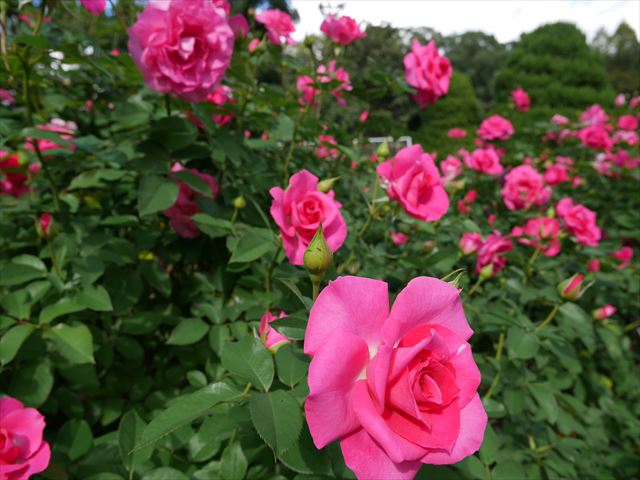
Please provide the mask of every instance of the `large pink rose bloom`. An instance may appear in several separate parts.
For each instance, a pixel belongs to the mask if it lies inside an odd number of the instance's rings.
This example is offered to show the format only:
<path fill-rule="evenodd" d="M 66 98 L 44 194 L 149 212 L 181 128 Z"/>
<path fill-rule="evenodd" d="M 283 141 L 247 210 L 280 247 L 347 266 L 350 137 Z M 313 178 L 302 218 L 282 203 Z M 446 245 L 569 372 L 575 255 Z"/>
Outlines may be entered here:
<path fill-rule="evenodd" d="M 594 104 L 583 112 L 580 117 L 580 122 L 588 126 L 597 126 L 605 124 L 609 118 L 604 109 L 598 104 Z"/>
<path fill-rule="evenodd" d="M 526 209 L 533 205 L 540 205 L 548 201 L 551 195 L 551 189 L 545 186 L 542 175 L 529 165 L 521 165 L 510 171 L 505 177 L 505 183 L 501 192 L 504 202 L 508 209 L 513 210 Z"/>
<path fill-rule="evenodd" d="M 506 140 L 514 134 L 514 129 L 510 121 L 499 115 L 493 115 L 483 120 L 477 133 L 483 140 Z"/>
<path fill-rule="evenodd" d="M 524 227 L 514 227 L 510 236 L 517 237 L 519 242 L 541 250 L 544 255 L 549 257 L 556 256 L 560 250 L 560 246 L 559 237 L 561 229 L 560 223 L 556 218 L 541 217 L 529 219 Z"/>
<path fill-rule="evenodd" d="M 229 65 L 233 51 L 234 34 L 223 11 L 215 7 L 210 0 L 165 0 L 163 1 L 149 1 L 135 23 L 128 31 L 129 37 L 128 48 L 146 83 L 150 87 L 162 93 L 173 93 L 186 101 L 196 103 L 204 100 L 207 95 L 218 87 Z"/>
<path fill-rule="evenodd" d="M 361 31 L 359 26 L 353 18 L 346 16 L 344 16 L 337 18 L 330 14 L 321 24 L 320 30 L 333 40 L 335 42 L 341 45 L 347 45 L 360 38 L 366 37 L 365 33 Z"/>
<path fill-rule="evenodd" d="M 32 408 L 25 408 L 21 402 L 11 397 L 0 398 L 0 478 L 4 480 L 25 480 L 47 468 L 50 460 L 50 448 L 48 443 L 42 439 L 45 426 L 45 419 L 38 411 Z"/>
<path fill-rule="evenodd" d="M 473 333 L 466 320 L 457 289 L 448 283 L 429 277 L 416 277 L 398 294 L 390 311 L 387 284 L 379 280 L 347 276 L 331 282 L 320 294 L 311 310 L 304 342 L 304 352 L 312 357 L 308 378 L 310 393 L 305 402 L 306 419 L 316 448 L 321 448 L 339 439 L 346 465 L 361 479 L 412 479 L 422 464 L 453 464 L 477 451 L 482 443 L 487 417 L 477 392 L 481 377 L 467 341 Z"/>
<path fill-rule="evenodd" d="M 174 205 L 168 209 L 164 210 L 164 215 L 170 219 L 170 223 L 173 229 L 181 236 L 187 238 L 195 238 L 201 233 L 195 222 L 190 218 L 201 210 L 196 202 L 196 197 L 202 197 L 202 194 L 194 190 L 184 182 L 177 180 L 179 187 L 179 193 Z M 176 162 L 171 169 L 172 172 L 187 171 L 195 175 L 205 182 L 209 187 L 211 191 L 211 198 L 216 198 L 219 187 L 216 178 L 207 174 L 202 173 L 194 169 L 186 169 L 180 164 Z"/>
<path fill-rule="evenodd" d="M 449 206 L 449 201 L 447 193 L 442 183 L 439 172 L 431 155 L 425 153 L 420 145 L 414 145 L 402 149 L 392 158 L 378 165 L 377 172 L 384 180 L 389 198 L 399 202 L 407 213 L 415 218 L 425 221 L 435 221 L 442 217 L 446 212 Z"/>
<path fill-rule="evenodd" d="M 528 94 L 522 87 L 518 87 L 517 89 L 511 92 L 512 99 L 516 108 L 522 112 L 526 112 L 530 110 L 531 102 Z"/>
<path fill-rule="evenodd" d="M 294 45 L 295 41 L 290 35 L 296 30 L 290 16 L 286 13 L 276 9 L 268 9 L 270 10 L 265 10 L 255 15 L 255 20 L 260 23 L 264 24 L 267 30 L 267 36 L 271 43 L 275 45 L 281 45 L 281 39 L 290 45 Z"/>
<path fill-rule="evenodd" d="M 467 166 L 481 173 L 492 175 L 500 175 L 504 169 L 500 162 L 500 157 L 494 148 L 489 147 L 487 148 L 480 148 L 475 150 L 470 154 L 466 154 L 464 157 L 464 161 Z"/>
<path fill-rule="evenodd" d="M 486 238 L 486 239 L 478 249 L 476 263 L 476 270 L 479 274 L 485 267 L 492 266 L 491 271 L 493 275 L 503 269 L 506 264 L 506 259 L 505 254 L 511 251 L 513 247 L 512 241 L 507 237 L 502 235 L 497 230 Z"/>
<path fill-rule="evenodd" d="M 574 204 L 571 198 L 564 198 L 557 203 L 556 208 L 557 213 L 571 234 L 575 236 L 579 243 L 592 247 L 597 247 L 601 237 L 601 231 L 596 222 L 596 212 L 595 212 L 580 204 Z"/>
<path fill-rule="evenodd" d="M 404 56 L 405 75 L 407 83 L 412 87 L 416 88 L 417 92 L 413 97 L 422 109 L 429 104 L 434 103 L 441 97 L 447 94 L 452 74 L 452 67 L 450 61 L 445 57 L 439 54 L 436 46 L 435 41 L 431 40 L 427 45 L 423 46 L 417 40 L 413 40 L 411 52 Z"/>
<path fill-rule="evenodd" d="M 591 126 L 581 129 L 578 133 L 578 137 L 583 144 L 584 145 L 589 148 L 599 150 L 603 150 L 607 151 L 613 149 L 613 141 L 605 127 L 597 125 L 598 126 Z"/>
<path fill-rule="evenodd" d="M 635 131 L 638 127 L 638 120 L 635 116 L 631 115 L 624 115 L 618 119 L 618 123 L 617 124 L 619 129 L 630 131 Z"/>
<path fill-rule="evenodd" d="M 104 11 L 106 7 L 106 0 L 80 0 L 80 1 L 84 8 L 88 11 L 93 15 L 101 15 Z"/>
<path fill-rule="evenodd" d="M 277 187 L 270 188 L 270 195 L 274 198 L 269 212 L 280 229 L 284 250 L 290 262 L 295 265 L 302 265 L 304 253 L 321 222 L 325 238 L 332 252 L 337 251 L 344 242 L 347 235 L 347 229 L 346 224 L 339 210 L 341 204 L 334 199 L 334 192 L 323 193 L 318 190 L 318 178 L 305 169 L 291 176 L 287 190 Z"/>

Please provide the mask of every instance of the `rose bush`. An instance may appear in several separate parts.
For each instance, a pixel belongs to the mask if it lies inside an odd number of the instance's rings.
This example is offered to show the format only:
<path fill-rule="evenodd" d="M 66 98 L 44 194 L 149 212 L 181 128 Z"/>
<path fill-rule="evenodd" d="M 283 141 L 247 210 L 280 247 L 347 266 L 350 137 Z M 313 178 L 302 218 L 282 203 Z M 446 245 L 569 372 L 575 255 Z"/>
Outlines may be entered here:
<path fill-rule="evenodd" d="M 451 45 L 426 29 L 396 31 L 328 12 L 326 32 L 296 43 L 294 12 L 277 11 L 273 2 L 252 10 L 246 2 L 168 0 L 148 2 L 0 2 L 0 442 L 0 477 L 98 480 L 344 478 L 492 479 L 531 478 L 638 478 L 637 435 L 639 429 L 638 321 L 639 155 L 635 126 L 640 100 L 627 91 L 623 103 L 581 91 L 572 98 L 581 108 L 552 108 L 527 76 L 500 79 L 504 95 L 490 105 L 477 105 L 470 80 L 459 73 Z M 521 85 L 528 90 L 529 110 L 514 108 L 510 94 Z M 549 68 L 556 64 L 543 52 L 535 57 Z"/>

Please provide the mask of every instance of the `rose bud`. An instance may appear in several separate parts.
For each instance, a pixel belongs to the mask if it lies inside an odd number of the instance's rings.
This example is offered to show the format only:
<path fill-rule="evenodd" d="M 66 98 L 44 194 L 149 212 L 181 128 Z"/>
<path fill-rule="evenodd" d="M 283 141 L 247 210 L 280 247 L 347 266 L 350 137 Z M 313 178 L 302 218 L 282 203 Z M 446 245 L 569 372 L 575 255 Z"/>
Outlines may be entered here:
<path fill-rule="evenodd" d="M 584 275 L 580 274 L 576 274 L 571 277 L 561 282 L 558 286 L 558 291 L 561 297 L 566 300 L 573 301 L 577 300 L 582 296 L 583 292 L 582 284 L 583 286 Z"/>
<path fill-rule="evenodd" d="M 599 272 L 600 270 L 600 261 L 597 259 L 593 259 L 588 263 L 587 268 L 589 272 Z"/>
<path fill-rule="evenodd" d="M 390 153 L 389 146 L 387 142 L 386 141 L 381 144 L 380 145 L 376 151 L 376 155 L 380 160 L 384 160 L 389 157 Z"/>
<path fill-rule="evenodd" d="M 593 311 L 592 313 L 594 318 L 599 319 L 605 319 L 610 317 L 618 310 L 613 305 L 609 304 L 594 310 Z"/>
<path fill-rule="evenodd" d="M 241 195 L 233 199 L 233 205 L 235 209 L 242 209 L 246 207 L 246 202 L 245 198 Z"/>
<path fill-rule="evenodd" d="M 484 281 L 489 279 L 492 278 L 493 274 L 493 263 L 489 263 L 489 264 L 485 266 L 481 269 L 479 274 L 479 278 Z"/>
<path fill-rule="evenodd" d="M 284 311 L 281 311 L 277 317 L 273 315 L 270 311 L 266 311 L 263 315 L 259 327 L 259 333 L 260 339 L 268 350 L 275 354 L 280 347 L 285 344 L 290 342 L 290 340 L 276 331 L 270 324 L 275 321 L 282 318 L 286 318 L 287 316 Z"/>
<path fill-rule="evenodd" d="M 334 183 L 341 177 L 331 177 L 333 178 L 326 179 L 319 182 L 317 187 L 319 191 L 323 192 L 324 193 L 328 193 L 333 187 Z"/>
<path fill-rule="evenodd" d="M 322 223 L 320 223 L 314 236 L 308 246 L 304 254 L 304 265 L 307 269 L 312 277 L 316 277 L 320 280 L 323 278 L 326 271 L 332 263 L 333 255 L 331 250 L 323 234 L 322 227 Z"/>
<path fill-rule="evenodd" d="M 57 233 L 57 229 L 53 221 L 51 214 L 46 212 L 41 215 L 39 220 L 36 225 L 36 230 L 39 237 L 49 239 L 53 237 Z"/>

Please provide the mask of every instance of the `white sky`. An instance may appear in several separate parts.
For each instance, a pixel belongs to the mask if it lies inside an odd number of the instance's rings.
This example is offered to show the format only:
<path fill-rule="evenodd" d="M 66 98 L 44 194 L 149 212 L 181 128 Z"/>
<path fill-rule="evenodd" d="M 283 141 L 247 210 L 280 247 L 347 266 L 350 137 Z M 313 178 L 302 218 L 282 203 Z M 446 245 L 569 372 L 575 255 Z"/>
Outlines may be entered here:
<path fill-rule="evenodd" d="M 306 34 L 318 33 L 322 18 L 319 8 L 320 4 L 335 6 L 345 4 L 341 14 L 351 16 L 357 21 L 378 25 L 386 21 L 396 27 L 431 27 L 445 35 L 472 30 L 478 30 L 493 34 L 501 43 L 517 40 L 521 34 L 530 31 L 543 24 L 558 21 L 569 21 L 575 23 L 591 40 L 602 25 L 611 34 L 623 19 L 638 33 L 640 29 L 640 0 L 448 0 L 326 0 L 322 2 L 315 0 L 291 0 L 300 15 L 300 20 L 293 35 L 296 40 L 302 40 Z"/>

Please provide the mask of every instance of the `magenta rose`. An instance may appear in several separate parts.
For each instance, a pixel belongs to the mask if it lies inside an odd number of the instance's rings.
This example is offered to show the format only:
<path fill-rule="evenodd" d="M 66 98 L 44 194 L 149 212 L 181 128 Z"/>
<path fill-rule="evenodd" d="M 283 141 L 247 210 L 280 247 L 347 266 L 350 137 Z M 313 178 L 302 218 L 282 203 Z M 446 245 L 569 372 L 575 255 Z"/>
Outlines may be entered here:
<path fill-rule="evenodd" d="M 170 223 L 173 229 L 181 236 L 187 238 L 195 238 L 201 233 L 195 222 L 190 218 L 201 210 L 196 202 L 196 198 L 205 196 L 194 190 L 184 182 L 176 180 L 179 186 L 179 191 L 178 196 L 174 205 L 168 209 L 164 210 L 164 215 L 170 219 Z M 187 171 L 198 177 L 208 185 L 211 191 L 210 198 L 216 198 L 219 187 L 216 178 L 207 174 L 202 173 L 194 169 L 186 169 L 180 164 L 175 162 L 171 170 L 172 172 Z"/>
<path fill-rule="evenodd" d="M 77 129 L 76 123 L 72 121 L 66 121 L 58 118 L 54 118 L 47 124 L 39 125 L 35 128 L 45 131 L 48 131 L 60 134 L 60 138 L 67 141 L 72 141 Z M 59 144 L 52 140 L 40 139 L 36 140 L 39 149 L 42 153 L 48 150 L 61 149 L 65 149 L 76 150 L 77 146 L 73 144 L 67 147 Z M 28 137 L 24 147 L 31 152 L 35 152 L 35 149 L 33 145 L 34 139 Z"/>
<path fill-rule="evenodd" d="M 390 311 L 387 284 L 379 280 L 347 276 L 331 282 L 320 294 L 311 310 L 304 342 L 304 352 L 312 357 L 308 378 L 310 393 L 305 402 L 306 419 L 316 448 L 322 448 L 334 440 L 339 440 L 346 465 L 361 479 L 412 479 L 422 464 L 453 464 L 477 451 L 482 443 L 487 417 L 477 392 L 481 377 L 467 341 L 473 333 L 466 320 L 457 289 L 448 283 L 429 277 L 416 277 L 398 294 Z"/>
<path fill-rule="evenodd" d="M 476 233 L 466 232 L 461 236 L 459 243 L 459 248 L 463 255 L 470 255 L 476 252 L 480 247 L 483 243 L 480 233 Z"/>
<path fill-rule="evenodd" d="M 464 161 L 467 166 L 481 173 L 492 175 L 500 175 L 504 169 L 500 162 L 500 157 L 494 148 L 489 147 L 487 148 L 480 148 L 475 150 L 470 154 L 466 154 L 464 157 Z"/>
<path fill-rule="evenodd" d="M 11 105 L 15 103 L 15 99 L 11 91 L 8 90 L 3 88 L 0 88 L 0 102 L 2 102 L 8 105 Z"/>
<path fill-rule="evenodd" d="M 501 192 L 504 202 L 508 209 L 513 210 L 517 210 L 529 208 L 533 205 L 540 205 L 548 201 L 551 195 L 551 189 L 545 185 L 542 175 L 529 165 L 521 165 L 511 170 L 505 177 L 505 183 Z"/>
<path fill-rule="evenodd" d="M 505 254 L 511 251 L 513 247 L 512 241 L 507 237 L 502 235 L 497 230 L 486 238 L 486 239 L 478 249 L 476 263 L 476 272 L 479 273 L 486 267 L 491 267 L 491 275 L 497 273 L 505 267 L 506 263 L 506 259 Z"/>
<path fill-rule="evenodd" d="M 499 115 L 493 115 L 483 120 L 477 133 L 483 140 L 506 140 L 514 134 L 514 129 L 510 121 Z"/>
<path fill-rule="evenodd" d="M 462 162 L 457 158 L 449 154 L 440 164 L 440 170 L 442 173 L 443 179 L 443 183 L 446 185 L 462 173 L 463 169 L 462 166 Z"/>
<path fill-rule="evenodd" d="M 467 133 L 466 130 L 458 128 L 453 128 L 448 131 L 447 136 L 450 138 L 458 139 L 466 137 Z"/>
<path fill-rule="evenodd" d="M 232 30 L 237 38 L 244 38 L 248 35 L 249 31 L 249 25 L 245 17 L 241 14 L 237 14 L 229 18 L 229 25 Z"/>
<path fill-rule="evenodd" d="M 594 104 L 588 108 L 581 114 L 580 118 L 580 122 L 585 125 L 590 126 L 597 126 L 605 124 L 609 118 L 604 109 L 598 104 Z"/>
<path fill-rule="evenodd" d="M 285 336 L 281 334 L 270 325 L 278 319 L 286 318 L 287 316 L 283 310 L 279 312 L 278 316 L 273 315 L 270 311 L 266 311 L 261 318 L 259 329 L 259 335 L 266 348 L 275 353 L 283 345 L 291 341 Z"/>
<path fill-rule="evenodd" d="M 560 252 L 560 244 L 559 237 L 561 229 L 560 222 L 554 218 L 542 217 L 529 219 L 524 227 L 514 227 L 511 233 L 511 237 L 518 237 L 519 243 L 538 249 L 546 256 L 550 257 L 555 256 Z"/>
<path fill-rule="evenodd" d="M 234 34 L 228 23 L 226 14 L 209 0 L 171 0 L 160 2 L 149 1 L 135 23 L 128 31 L 129 37 L 128 48 L 146 83 L 150 87 L 162 93 L 173 93 L 186 101 L 196 103 L 204 100 L 207 95 L 218 87 L 229 65 L 233 51 L 234 41 Z"/>
<path fill-rule="evenodd" d="M 414 145 L 402 149 L 392 158 L 378 165 L 377 171 L 386 186 L 387 194 L 391 200 L 395 200 L 399 202 L 407 213 L 415 218 L 425 221 L 435 221 L 442 217 L 448 209 L 449 205 L 448 195 L 442 183 L 439 172 L 431 155 L 425 153 L 420 145 Z"/>
<path fill-rule="evenodd" d="M 339 210 L 342 205 L 335 200 L 333 190 L 325 193 L 318 190 L 318 178 L 306 170 L 302 170 L 289 178 L 289 187 L 285 190 L 279 187 L 274 187 L 269 190 L 273 200 L 270 210 L 271 215 L 280 229 L 284 250 L 290 262 L 295 265 L 302 265 L 304 253 L 321 222 L 325 238 L 332 252 L 337 251 L 344 242 L 347 235 L 347 226 Z"/>
<path fill-rule="evenodd" d="M 299 76 L 296 82 L 296 87 L 298 91 L 302 95 L 298 98 L 298 102 L 303 106 L 307 105 L 314 106 L 316 105 L 316 97 L 319 93 L 318 89 L 314 87 L 315 82 L 313 78 L 307 75 Z"/>
<path fill-rule="evenodd" d="M 631 115 L 624 115 L 618 119 L 618 123 L 617 124 L 620 129 L 628 131 L 635 131 L 638 127 L 638 120 L 635 116 Z"/>
<path fill-rule="evenodd" d="M 556 211 L 558 215 L 562 220 L 569 232 L 575 236 L 579 243 L 587 246 L 594 247 L 598 246 L 601 236 L 601 231 L 596 222 L 596 212 L 595 212 L 580 204 L 574 204 L 571 198 L 564 198 L 557 203 L 556 207 Z"/>
<path fill-rule="evenodd" d="M 390 236 L 392 241 L 396 246 L 400 246 L 404 244 L 408 241 L 409 238 L 405 233 L 401 232 L 396 232 L 393 230 L 390 231 Z"/>
<path fill-rule="evenodd" d="M 530 110 L 531 102 L 528 94 L 522 87 L 518 87 L 517 89 L 511 92 L 512 99 L 517 110 L 522 112 L 526 112 Z"/>
<path fill-rule="evenodd" d="M 359 26 L 353 18 L 346 16 L 344 16 L 337 18 L 330 14 L 326 18 L 322 23 L 319 29 L 335 42 L 341 45 L 347 45 L 360 38 L 366 37 L 365 33 L 361 31 Z"/>
<path fill-rule="evenodd" d="M 11 155 L 8 151 L 0 150 L 0 195 L 9 195 L 18 198 L 30 191 L 27 183 L 29 178 L 27 174 L 27 168 L 21 164 L 18 154 Z"/>
<path fill-rule="evenodd" d="M 556 163 L 548 167 L 545 171 L 543 177 L 545 183 L 552 186 L 564 182 L 570 181 L 568 174 L 568 167 L 564 164 L 560 163 Z"/>
<path fill-rule="evenodd" d="M 447 94 L 453 70 L 450 61 L 445 57 L 440 55 L 436 46 L 435 41 L 431 40 L 427 45 L 421 45 L 419 41 L 413 40 L 411 52 L 405 55 L 404 59 L 405 73 L 405 77 L 408 84 L 417 90 L 414 98 L 421 108 L 436 102 L 441 97 Z"/>
<path fill-rule="evenodd" d="M 45 470 L 50 462 L 50 448 L 48 443 L 42 439 L 45 426 L 45 419 L 35 408 L 25 408 L 21 402 L 11 397 L 0 398 L 0 478 L 8 480 L 25 480 L 32 476 Z"/>
<path fill-rule="evenodd" d="M 578 137 L 582 143 L 582 144 L 591 149 L 607 151 L 613 149 L 613 141 L 605 127 L 598 125 L 586 127 L 578 131 Z"/>
<path fill-rule="evenodd" d="M 267 30 L 267 36 L 271 43 L 275 45 L 281 45 L 281 39 L 290 45 L 294 45 L 295 41 L 290 36 L 295 30 L 291 17 L 286 13 L 276 9 L 269 9 L 260 12 L 255 15 L 255 20 L 258 22 L 263 24 Z"/>
<path fill-rule="evenodd" d="M 607 304 L 597 309 L 593 310 L 592 314 L 593 314 L 594 318 L 599 319 L 605 319 L 611 317 L 617 310 L 617 308 L 610 304 Z"/>
<path fill-rule="evenodd" d="M 617 251 L 612 253 L 613 258 L 619 261 L 619 263 L 613 267 L 619 269 L 623 269 L 627 267 L 630 263 L 633 257 L 634 253 L 632 247 L 625 246 Z"/>
<path fill-rule="evenodd" d="M 101 15 L 104 11 L 106 7 L 106 0 L 80 0 L 80 1 L 84 8 L 88 11 L 93 15 Z"/>
<path fill-rule="evenodd" d="M 331 91 L 339 105 L 343 106 L 347 104 L 346 100 L 342 98 L 344 91 L 351 91 L 352 87 L 349 73 L 341 67 L 336 68 L 336 60 L 332 60 L 326 65 L 320 65 L 317 69 L 319 83 L 324 83 L 339 82 L 337 86 Z"/>

